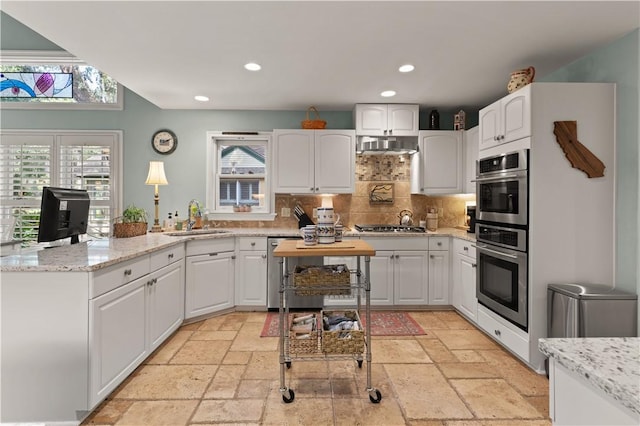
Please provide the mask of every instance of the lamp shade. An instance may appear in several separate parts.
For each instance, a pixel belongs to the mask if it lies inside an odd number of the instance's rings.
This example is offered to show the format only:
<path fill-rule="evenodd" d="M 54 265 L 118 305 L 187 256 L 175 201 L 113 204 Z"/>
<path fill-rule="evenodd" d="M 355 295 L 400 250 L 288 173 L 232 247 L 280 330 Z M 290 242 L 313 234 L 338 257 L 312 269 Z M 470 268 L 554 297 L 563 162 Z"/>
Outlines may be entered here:
<path fill-rule="evenodd" d="M 164 168 L 164 163 L 161 161 L 150 161 L 148 175 L 145 184 L 150 185 L 167 185 L 168 183 L 165 175 Z"/>

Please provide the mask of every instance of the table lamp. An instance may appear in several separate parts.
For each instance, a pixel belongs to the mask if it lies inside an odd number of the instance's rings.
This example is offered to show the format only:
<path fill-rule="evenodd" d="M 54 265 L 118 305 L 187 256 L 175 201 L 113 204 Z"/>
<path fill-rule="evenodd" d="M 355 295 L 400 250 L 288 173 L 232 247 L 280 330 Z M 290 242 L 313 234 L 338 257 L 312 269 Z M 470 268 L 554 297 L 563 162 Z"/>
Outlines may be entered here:
<path fill-rule="evenodd" d="M 164 163 L 161 161 L 150 161 L 148 175 L 145 184 L 150 185 L 154 185 L 155 187 L 154 197 L 155 213 L 154 223 L 150 232 L 161 232 L 162 230 L 159 221 L 159 194 L 158 185 L 168 185 L 164 170 Z"/>

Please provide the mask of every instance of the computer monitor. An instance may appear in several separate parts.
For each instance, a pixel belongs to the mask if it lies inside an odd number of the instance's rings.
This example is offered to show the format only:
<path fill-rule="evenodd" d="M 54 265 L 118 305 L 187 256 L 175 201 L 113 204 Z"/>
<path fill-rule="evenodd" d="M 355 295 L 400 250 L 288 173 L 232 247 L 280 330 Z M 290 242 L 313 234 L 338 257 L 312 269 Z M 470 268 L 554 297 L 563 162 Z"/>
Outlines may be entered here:
<path fill-rule="evenodd" d="M 86 190 L 65 188 L 43 187 L 37 242 L 48 242 L 71 237 L 71 244 L 75 244 L 79 242 L 78 236 L 86 233 L 89 214 L 90 199 Z"/>

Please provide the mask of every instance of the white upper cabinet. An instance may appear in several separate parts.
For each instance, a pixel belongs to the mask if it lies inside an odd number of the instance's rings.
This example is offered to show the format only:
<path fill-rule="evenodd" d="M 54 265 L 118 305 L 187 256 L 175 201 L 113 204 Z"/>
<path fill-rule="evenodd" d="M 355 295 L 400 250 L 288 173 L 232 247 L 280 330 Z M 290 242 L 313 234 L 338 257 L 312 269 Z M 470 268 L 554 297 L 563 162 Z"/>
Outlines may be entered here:
<path fill-rule="evenodd" d="M 356 134 L 360 136 L 417 136 L 419 129 L 419 105 L 407 104 L 356 104 L 354 111 L 354 121 L 356 125 Z"/>
<path fill-rule="evenodd" d="M 464 172 L 463 193 L 476 193 L 476 185 L 474 181 L 476 176 L 476 163 L 479 157 L 479 127 L 476 126 L 465 131 L 463 140 L 464 144 Z"/>
<path fill-rule="evenodd" d="M 463 184 L 463 168 L 462 131 L 451 131 L 432 130 L 419 132 L 419 152 L 412 156 L 411 171 L 411 193 L 428 195 L 435 194 L 454 194 L 462 192 Z"/>
<path fill-rule="evenodd" d="M 508 142 L 520 139 L 531 135 L 531 86 L 527 85 L 479 111 L 479 117 L 480 139 L 479 149 L 481 150 L 493 147 Z"/>
<path fill-rule="evenodd" d="M 351 130 L 286 130 L 276 129 L 274 133 L 274 193 L 352 193 L 355 188 L 355 132 Z"/>

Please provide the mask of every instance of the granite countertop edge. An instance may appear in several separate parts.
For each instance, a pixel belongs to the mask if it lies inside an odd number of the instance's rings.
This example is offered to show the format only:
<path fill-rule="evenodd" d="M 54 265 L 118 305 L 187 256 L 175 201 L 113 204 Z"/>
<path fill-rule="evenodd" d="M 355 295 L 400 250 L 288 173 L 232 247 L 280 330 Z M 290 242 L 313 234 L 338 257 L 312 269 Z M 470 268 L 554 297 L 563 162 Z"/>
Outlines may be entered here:
<path fill-rule="evenodd" d="M 23 249 L 20 253 L 0 258 L 0 272 L 89 272 L 99 270 L 121 262 L 158 251 L 186 241 L 210 239 L 223 239 L 239 237 L 299 237 L 299 230 L 290 228 L 224 228 L 222 233 L 181 235 L 182 236 L 170 236 L 163 233 L 148 233 L 142 236 L 127 238 L 114 238 L 90 240 L 72 245 L 67 244 L 51 248 L 34 247 Z M 344 237 L 375 237 L 390 238 L 399 237 L 422 238 L 434 236 L 451 236 L 475 243 L 475 235 L 456 228 L 441 228 L 435 232 L 417 233 L 381 232 L 361 232 L 354 230 L 345 231 Z"/>
<path fill-rule="evenodd" d="M 539 339 L 539 350 L 544 354 L 557 360 L 559 364 L 583 378 L 595 387 L 619 402 L 634 413 L 640 416 L 640 338 L 632 337 L 608 338 L 553 338 Z"/>

